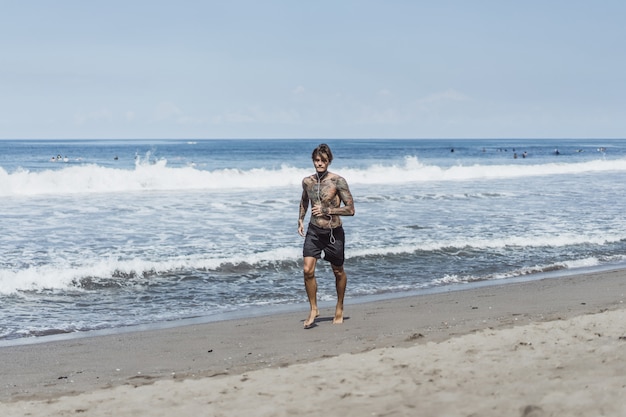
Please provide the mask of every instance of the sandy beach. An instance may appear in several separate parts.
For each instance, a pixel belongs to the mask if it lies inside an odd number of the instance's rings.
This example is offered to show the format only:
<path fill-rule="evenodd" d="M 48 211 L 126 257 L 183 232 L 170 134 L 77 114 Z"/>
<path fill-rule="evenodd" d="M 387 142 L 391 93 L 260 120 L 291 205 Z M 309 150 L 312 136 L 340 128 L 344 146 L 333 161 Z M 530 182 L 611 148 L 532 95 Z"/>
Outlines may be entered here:
<path fill-rule="evenodd" d="M 0 347 L 1 365 L 0 416 L 136 416 L 207 415 L 304 416 L 308 415 L 387 416 L 417 415 L 430 416 L 626 416 L 626 327 L 626 270 L 617 270 L 564 277 L 515 282 L 357 304 L 347 304 L 345 322 L 341 325 L 332 325 L 332 307 L 323 310 L 313 329 L 301 329 L 307 311 L 142 331 L 127 332 Z"/>

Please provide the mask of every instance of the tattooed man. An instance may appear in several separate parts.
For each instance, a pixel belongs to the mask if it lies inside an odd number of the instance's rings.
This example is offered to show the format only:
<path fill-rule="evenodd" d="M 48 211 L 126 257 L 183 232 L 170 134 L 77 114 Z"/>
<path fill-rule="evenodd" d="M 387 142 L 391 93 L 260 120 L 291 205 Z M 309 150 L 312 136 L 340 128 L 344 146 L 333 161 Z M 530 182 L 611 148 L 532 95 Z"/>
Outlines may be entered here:
<path fill-rule="evenodd" d="M 316 262 L 324 251 L 324 260 L 330 262 L 336 280 L 337 302 L 333 323 L 339 324 L 343 322 L 343 304 L 347 278 L 344 268 L 344 249 L 345 237 L 340 216 L 353 216 L 355 212 L 353 199 L 347 183 L 343 177 L 328 171 L 329 166 L 333 158 L 330 148 L 326 144 L 322 144 L 313 150 L 312 155 L 313 164 L 315 168 L 315 174 L 305 177 L 302 182 L 303 191 L 299 209 L 298 231 L 301 236 L 305 236 L 305 240 L 303 248 L 303 268 L 305 288 L 310 305 L 310 314 L 304 322 L 305 329 L 313 326 L 315 319 L 319 314 L 317 303 L 317 284 L 315 276 Z M 310 203 L 311 215 L 309 224 L 305 235 L 304 228 L 304 220 Z"/>

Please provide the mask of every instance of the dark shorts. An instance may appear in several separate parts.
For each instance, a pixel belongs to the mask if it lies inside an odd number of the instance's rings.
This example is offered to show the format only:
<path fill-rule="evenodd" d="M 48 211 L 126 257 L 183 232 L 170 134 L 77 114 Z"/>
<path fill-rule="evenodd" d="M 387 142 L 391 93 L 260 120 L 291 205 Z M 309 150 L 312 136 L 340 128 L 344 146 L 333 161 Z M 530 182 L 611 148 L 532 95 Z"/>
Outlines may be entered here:
<path fill-rule="evenodd" d="M 325 253 L 323 259 L 336 266 L 343 266 L 345 257 L 344 252 L 345 234 L 342 226 L 332 229 L 332 237 L 334 237 L 334 243 L 331 243 L 331 229 L 326 229 L 318 227 L 309 223 L 303 248 L 303 257 L 312 257 L 320 259 L 322 251 Z"/>

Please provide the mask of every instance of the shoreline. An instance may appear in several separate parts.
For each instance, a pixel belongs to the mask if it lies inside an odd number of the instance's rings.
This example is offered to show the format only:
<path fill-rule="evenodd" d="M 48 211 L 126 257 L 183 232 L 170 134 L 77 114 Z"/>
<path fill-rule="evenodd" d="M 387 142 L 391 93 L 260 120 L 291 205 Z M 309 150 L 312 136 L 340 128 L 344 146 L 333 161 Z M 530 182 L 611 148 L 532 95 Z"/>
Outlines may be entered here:
<path fill-rule="evenodd" d="M 4 347 L 28 345 L 71 340 L 94 337 L 111 336 L 128 333 L 162 330 L 193 325 L 202 325 L 224 321 L 253 319 L 268 316 L 296 313 L 302 311 L 306 312 L 308 308 L 308 302 L 303 302 L 295 304 L 284 304 L 269 306 L 254 306 L 232 311 L 179 319 L 161 322 L 155 322 L 118 327 L 81 331 L 55 333 L 41 336 L 16 338 L 0 340 L 0 350 Z M 410 291 L 398 293 L 394 292 L 359 296 L 352 298 L 346 297 L 346 305 L 352 305 L 391 301 L 397 299 L 416 297 L 458 291 L 465 291 L 488 287 L 548 279 L 559 279 L 572 276 L 592 274 L 622 270 L 626 270 L 626 263 L 620 263 L 572 269 L 566 269 L 540 272 L 500 279 L 456 283 Z M 318 301 L 319 309 L 334 308 L 334 301 Z"/>
<path fill-rule="evenodd" d="M 488 330 L 497 331 L 532 324 L 566 320 L 579 316 L 623 309 L 626 296 L 626 268 L 558 277 L 509 282 L 464 289 L 346 305 L 344 325 L 332 325 L 333 308 L 324 307 L 314 327 L 307 330 L 301 328 L 307 310 L 285 312 L 276 314 L 138 331 L 134 331 L 0 347 L 3 360 L 0 369 L 3 379 L 0 403 L 55 400 L 63 396 L 71 396 L 123 387 L 137 387 L 168 381 L 219 379 L 225 377 L 264 370 L 276 370 L 323 360 L 346 354 L 359 354 L 379 349 L 405 348 L 439 343 Z"/>

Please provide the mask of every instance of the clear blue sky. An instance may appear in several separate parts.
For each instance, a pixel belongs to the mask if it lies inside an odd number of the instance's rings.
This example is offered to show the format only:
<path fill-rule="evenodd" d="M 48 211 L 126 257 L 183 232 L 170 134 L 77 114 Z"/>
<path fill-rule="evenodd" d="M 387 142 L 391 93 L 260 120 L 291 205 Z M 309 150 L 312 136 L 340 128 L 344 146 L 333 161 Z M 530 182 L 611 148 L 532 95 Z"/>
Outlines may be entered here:
<path fill-rule="evenodd" d="M 225 0 L 221 1 L 161 0 L 42 0 L 38 1 L 0 0 L 0 138 L 603 138 L 626 138 L 626 0 L 429 1 L 409 0 Z"/>

